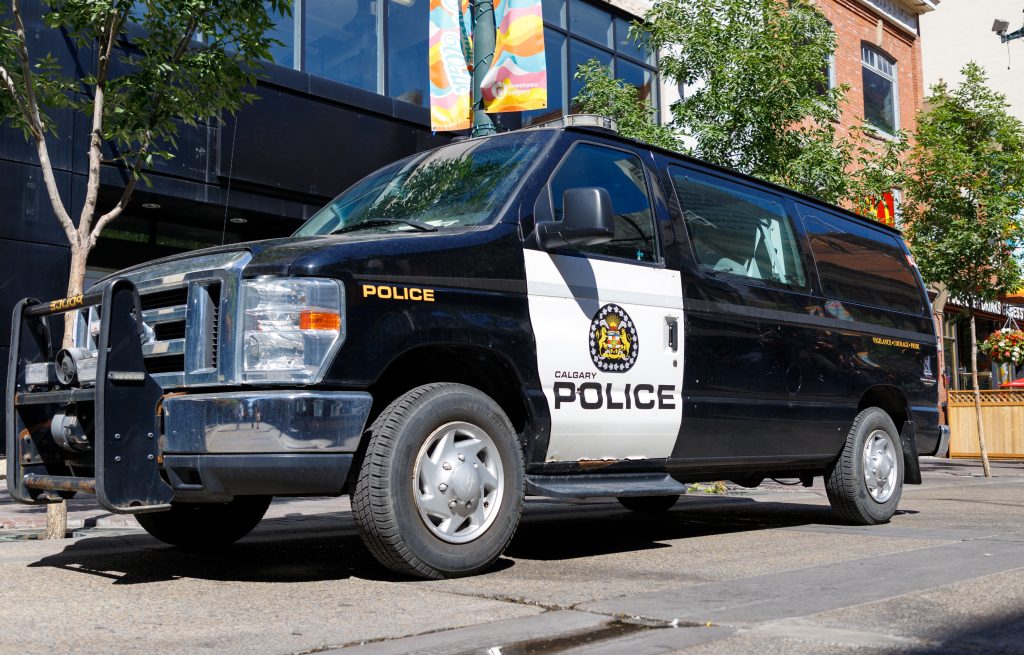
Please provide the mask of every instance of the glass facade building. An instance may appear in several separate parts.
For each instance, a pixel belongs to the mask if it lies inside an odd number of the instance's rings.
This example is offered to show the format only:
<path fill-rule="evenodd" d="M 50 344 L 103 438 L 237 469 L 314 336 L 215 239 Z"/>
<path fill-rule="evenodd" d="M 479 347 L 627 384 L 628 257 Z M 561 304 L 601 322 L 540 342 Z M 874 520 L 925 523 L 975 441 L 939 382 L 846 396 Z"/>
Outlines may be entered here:
<path fill-rule="evenodd" d="M 273 48 L 274 63 L 418 106 L 429 107 L 428 46 L 428 20 L 430 0 L 296 0 L 292 15 L 279 21 L 272 36 L 282 43 Z M 521 124 L 527 125 L 558 117 L 573 110 L 572 100 L 583 86 L 573 75 L 579 66 L 592 58 L 611 67 L 615 76 L 639 88 L 641 96 L 658 108 L 656 59 L 631 37 L 629 17 L 607 5 L 592 4 L 583 0 L 543 0 L 543 9 L 548 82 L 548 108 L 524 113 Z"/>

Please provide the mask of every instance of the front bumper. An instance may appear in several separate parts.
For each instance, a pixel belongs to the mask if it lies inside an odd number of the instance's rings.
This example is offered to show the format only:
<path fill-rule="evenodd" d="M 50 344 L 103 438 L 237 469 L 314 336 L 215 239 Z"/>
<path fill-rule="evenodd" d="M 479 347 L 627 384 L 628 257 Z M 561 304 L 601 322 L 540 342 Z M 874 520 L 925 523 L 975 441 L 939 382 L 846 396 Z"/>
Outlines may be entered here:
<path fill-rule="evenodd" d="M 293 391 L 283 390 L 176 395 L 165 397 L 162 408 L 164 429 L 161 444 L 163 467 L 174 493 L 175 500 L 210 501 L 228 499 L 237 495 L 311 495 L 340 493 L 344 486 L 372 405 L 372 396 L 366 392 L 343 391 Z"/>

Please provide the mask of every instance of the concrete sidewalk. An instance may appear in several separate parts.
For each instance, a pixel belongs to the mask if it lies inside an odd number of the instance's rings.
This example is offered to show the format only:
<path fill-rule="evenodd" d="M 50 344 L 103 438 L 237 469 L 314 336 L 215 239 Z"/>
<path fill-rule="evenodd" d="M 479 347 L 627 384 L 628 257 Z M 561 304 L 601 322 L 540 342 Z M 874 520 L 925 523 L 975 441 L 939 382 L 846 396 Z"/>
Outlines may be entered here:
<path fill-rule="evenodd" d="M 266 513 L 266 519 L 285 519 L 272 522 L 279 529 L 299 522 L 304 529 L 335 529 L 350 512 L 350 504 L 347 496 L 336 497 L 300 498 L 277 498 Z M 124 532 L 142 531 L 133 516 L 110 513 L 100 507 L 93 496 L 81 494 L 68 502 L 68 527 L 74 537 L 83 537 L 92 534 L 108 534 L 113 531 Z M 46 522 L 46 506 L 22 504 L 11 499 L 4 479 L 0 484 L 0 540 L 15 538 L 33 538 L 33 532 L 44 531 Z M 982 478 L 982 468 L 979 460 L 956 460 L 925 457 L 921 459 L 925 486 L 942 484 L 943 480 L 951 481 L 965 477 Z M 813 487 L 809 489 L 800 485 L 786 486 L 769 480 L 756 489 L 748 489 L 728 484 L 727 495 L 749 497 L 760 500 L 774 499 L 784 502 L 800 502 L 795 498 L 804 494 L 825 495 L 821 478 L 817 478 Z M 1024 476 L 1024 461 L 992 461 L 994 478 L 1005 476 Z"/>

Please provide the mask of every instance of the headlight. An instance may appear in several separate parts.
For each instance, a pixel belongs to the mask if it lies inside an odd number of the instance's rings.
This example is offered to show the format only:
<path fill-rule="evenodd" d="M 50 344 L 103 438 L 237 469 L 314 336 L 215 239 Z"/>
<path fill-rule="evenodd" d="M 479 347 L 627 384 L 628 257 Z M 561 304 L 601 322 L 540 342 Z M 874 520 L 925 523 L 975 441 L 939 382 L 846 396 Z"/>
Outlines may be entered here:
<path fill-rule="evenodd" d="M 334 348 L 344 340 L 344 291 L 342 285 L 334 280 L 315 278 L 285 278 L 263 277 L 243 282 L 244 322 L 244 380 L 248 382 L 269 381 L 283 381 L 305 383 L 316 381 Z"/>

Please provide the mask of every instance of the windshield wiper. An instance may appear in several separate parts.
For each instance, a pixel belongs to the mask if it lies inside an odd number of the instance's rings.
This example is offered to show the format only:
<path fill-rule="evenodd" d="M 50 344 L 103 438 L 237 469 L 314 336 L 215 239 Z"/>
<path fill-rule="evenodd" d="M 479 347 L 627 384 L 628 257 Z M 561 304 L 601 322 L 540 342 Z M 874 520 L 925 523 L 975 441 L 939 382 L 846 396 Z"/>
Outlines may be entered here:
<path fill-rule="evenodd" d="M 427 232 L 439 231 L 437 227 L 424 222 L 411 219 L 389 218 L 371 218 L 349 226 L 334 230 L 329 234 L 338 234 L 365 229 L 369 227 L 373 227 L 398 224 L 407 225 L 420 231 Z"/>

